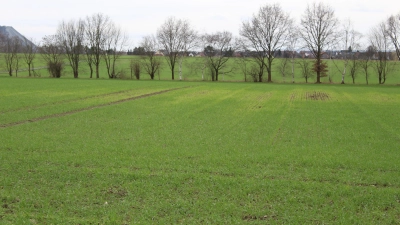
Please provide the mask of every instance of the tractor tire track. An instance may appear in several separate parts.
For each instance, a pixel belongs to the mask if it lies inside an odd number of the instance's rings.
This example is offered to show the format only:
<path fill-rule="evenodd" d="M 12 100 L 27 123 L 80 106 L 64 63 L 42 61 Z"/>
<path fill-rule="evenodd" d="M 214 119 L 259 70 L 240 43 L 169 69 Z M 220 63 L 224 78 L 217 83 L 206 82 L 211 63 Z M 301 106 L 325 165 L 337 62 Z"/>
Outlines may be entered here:
<path fill-rule="evenodd" d="M 190 87 L 191 86 L 187 86 L 187 87 L 174 88 L 150 93 L 137 96 L 119 100 L 111 102 L 101 104 L 87 107 L 74 110 L 66 112 L 49 115 L 44 116 L 31 119 L 14 122 L 6 124 L 0 124 L 0 128 L 6 128 L 24 124 L 36 122 L 48 119 L 61 117 L 81 112 L 90 110 L 104 107 L 118 104 L 143 98 L 149 97 L 151 96 L 158 95 L 169 92 Z"/>
<path fill-rule="evenodd" d="M 131 92 L 129 91 L 133 91 L 130 89 L 128 90 L 126 90 L 115 92 L 90 96 L 74 99 L 70 99 L 57 101 L 53 102 L 36 105 L 23 107 L 15 109 L 5 110 L 7 111 L 1 111 L 0 114 L 1 115 L 6 113 L 23 111 L 26 110 L 36 109 L 47 106 L 68 103 L 75 102 L 90 99 L 99 98 L 109 96 L 121 94 Z"/>

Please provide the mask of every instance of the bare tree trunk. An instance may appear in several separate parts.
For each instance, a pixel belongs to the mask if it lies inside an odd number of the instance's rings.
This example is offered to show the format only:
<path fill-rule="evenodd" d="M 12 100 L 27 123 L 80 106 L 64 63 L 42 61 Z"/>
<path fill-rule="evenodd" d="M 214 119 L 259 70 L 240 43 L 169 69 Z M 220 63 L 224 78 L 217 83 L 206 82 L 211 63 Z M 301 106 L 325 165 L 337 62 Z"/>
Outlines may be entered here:
<path fill-rule="evenodd" d="M 268 64 L 267 68 L 268 78 L 267 82 L 270 82 L 268 83 L 272 82 L 272 62 L 273 58 L 271 57 L 270 56 L 267 60 L 269 61 L 267 62 Z M 271 56 L 273 55 L 271 54 L 270 54 Z"/>
<path fill-rule="evenodd" d="M 294 72 L 294 61 L 293 56 L 291 61 L 292 65 L 292 69 L 291 67 L 292 71 L 291 69 L 292 75 L 292 83 L 295 83 Z"/>
<path fill-rule="evenodd" d="M 261 64 L 259 72 L 259 80 L 258 78 L 259 82 L 263 82 L 263 78 L 262 80 L 264 71 L 264 66 L 265 65 Z"/>
<path fill-rule="evenodd" d="M 17 78 L 18 76 L 19 62 L 19 58 L 20 57 L 16 56 L 15 67 L 15 74 Z"/>
<path fill-rule="evenodd" d="M 183 59 L 181 56 L 179 63 L 179 79 L 182 80 L 182 63 Z"/>
<path fill-rule="evenodd" d="M 317 69 L 316 74 L 317 72 L 317 79 L 316 83 L 318 84 L 321 83 L 320 78 L 321 77 L 321 73 L 320 69 Z M 321 66 L 321 61 L 320 54 L 318 54 L 317 61 L 318 68 L 322 67 Z"/>
<path fill-rule="evenodd" d="M 175 68 L 174 70 L 175 66 L 176 65 L 171 65 L 172 79 L 173 80 L 174 80 L 175 70 L 174 72 Z"/>
<path fill-rule="evenodd" d="M 342 73 L 342 79 L 341 84 L 345 84 L 344 80 L 345 78 L 347 64 L 346 62 Z M 353 82 L 354 84 L 354 80 L 353 78 Z"/>
<path fill-rule="evenodd" d="M 202 81 L 204 81 L 204 73 L 206 66 L 205 62 L 202 70 Z"/>
<path fill-rule="evenodd" d="M 90 71 L 90 78 L 92 78 L 93 73 L 93 69 L 92 65 L 89 65 Z"/>
<path fill-rule="evenodd" d="M 31 64 L 29 63 L 28 65 L 29 77 L 31 77 Z"/>
<path fill-rule="evenodd" d="M 99 78 L 99 64 L 96 64 L 96 78 Z"/>

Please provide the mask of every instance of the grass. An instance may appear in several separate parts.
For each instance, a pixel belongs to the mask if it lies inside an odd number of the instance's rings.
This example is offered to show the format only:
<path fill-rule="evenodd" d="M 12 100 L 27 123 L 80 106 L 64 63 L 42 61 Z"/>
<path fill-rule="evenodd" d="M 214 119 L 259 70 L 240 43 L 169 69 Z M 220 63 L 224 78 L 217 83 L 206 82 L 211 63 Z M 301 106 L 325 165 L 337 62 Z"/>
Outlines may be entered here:
<path fill-rule="evenodd" d="M 188 57 L 183 61 L 182 72 L 183 79 L 187 81 L 202 81 L 202 70 L 203 58 L 196 57 L 192 58 Z M 237 66 L 236 58 L 231 58 L 228 62 L 228 68 L 234 68 L 231 73 L 219 77 L 219 81 L 244 81 L 244 77 L 241 71 Z M 130 60 L 139 57 L 125 55 L 120 57 L 117 62 L 116 71 L 123 73 L 122 79 L 131 79 L 130 68 Z M 339 60 L 335 61 L 327 60 L 329 73 L 333 83 L 341 83 L 341 73 L 343 69 L 343 61 Z M 290 73 L 283 78 L 279 70 L 280 63 L 282 59 L 278 58 L 274 60 L 272 71 L 272 81 L 278 83 L 291 83 L 292 79 Z M 388 74 L 386 84 L 393 85 L 400 84 L 399 67 L 398 62 L 395 62 L 394 70 Z M 165 60 L 161 60 L 162 64 L 160 72 L 155 78 L 157 80 L 171 80 L 171 72 L 169 67 Z M 43 68 L 35 71 L 42 77 L 48 77 L 49 75 L 46 69 L 44 68 L 46 64 L 40 55 L 37 55 L 34 62 L 35 68 Z M 90 71 L 83 58 L 80 65 L 80 78 L 89 78 Z M 371 65 L 369 72 L 369 84 L 378 84 L 378 78 L 375 71 Z M 355 83 L 358 85 L 362 84 L 366 84 L 365 76 L 360 68 L 356 75 Z M 297 64 L 295 67 L 295 83 L 305 83 L 305 79 L 302 78 L 300 69 Z M 2 59 L 3 57 L 0 52 L 0 77 L 5 77 L 9 75 L 6 72 L 5 64 Z M 105 63 L 102 61 L 100 65 L 100 78 L 108 79 Z M 24 70 L 27 67 L 22 59 L 20 67 L 23 70 L 18 73 L 18 77 L 28 77 L 28 71 Z M 63 75 L 64 78 L 72 78 L 72 71 L 66 59 L 66 66 Z M 352 84 L 352 81 L 348 71 L 345 78 L 345 84 Z M 150 78 L 142 69 L 141 76 L 141 80 L 150 80 Z M 328 76 L 320 79 L 324 83 L 330 83 Z M 313 83 L 317 80 L 315 76 L 308 80 L 309 83 Z M 178 68 L 176 68 L 175 75 L 175 79 L 179 80 Z M 205 73 L 205 80 L 210 81 L 211 79 L 208 73 Z M 251 82 L 252 78 L 248 76 L 247 80 Z M 267 80 L 267 74 L 265 74 L 264 80 Z"/>
<path fill-rule="evenodd" d="M 312 85 L 151 81 L 94 80 L 77 79 L 22 79 L 0 78 L 0 202 L 0 223 L 5 224 L 174 224 L 178 223 L 189 224 L 209 223 L 214 224 L 398 224 L 400 220 L 400 180 L 399 155 L 400 133 L 399 128 L 400 92 L 397 86 Z M 122 100 L 150 93 L 156 94 L 126 101 Z"/>

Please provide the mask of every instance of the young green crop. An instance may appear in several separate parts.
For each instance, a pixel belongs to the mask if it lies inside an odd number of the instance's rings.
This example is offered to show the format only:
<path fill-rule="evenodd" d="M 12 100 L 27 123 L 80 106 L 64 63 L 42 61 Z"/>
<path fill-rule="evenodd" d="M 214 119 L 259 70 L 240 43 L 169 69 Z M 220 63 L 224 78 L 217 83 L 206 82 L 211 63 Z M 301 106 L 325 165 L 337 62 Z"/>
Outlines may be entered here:
<path fill-rule="evenodd" d="M 400 207 L 399 129 L 400 91 L 394 86 L 307 85 L 235 83 L 97 80 L 75 79 L 18 79 L 2 78 L 0 82 L 0 173 L 0 223 L 7 224 L 135 224 L 197 224 L 201 223 L 224 224 L 244 223 L 259 224 L 394 224 L 399 223 Z M 12 122 L 25 121 L 19 124 Z"/>

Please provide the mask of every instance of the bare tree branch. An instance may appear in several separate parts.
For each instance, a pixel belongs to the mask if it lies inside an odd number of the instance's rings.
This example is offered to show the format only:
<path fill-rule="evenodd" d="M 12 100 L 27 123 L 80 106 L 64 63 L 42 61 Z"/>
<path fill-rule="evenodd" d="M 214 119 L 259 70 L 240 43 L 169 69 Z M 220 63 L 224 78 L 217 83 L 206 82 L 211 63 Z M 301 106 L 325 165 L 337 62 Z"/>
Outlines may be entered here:
<path fill-rule="evenodd" d="M 28 72 L 30 77 L 33 64 L 33 60 L 35 59 L 37 51 L 38 50 L 36 46 L 35 41 L 31 40 L 29 40 L 25 38 L 23 48 L 23 58 L 25 62 L 28 66 Z"/>
<path fill-rule="evenodd" d="M 392 66 L 389 62 L 390 54 L 390 43 L 389 36 L 387 30 L 387 24 L 384 22 L 382 22 L 372 29 L 369 35 L 369 40 L 371 45 L 376 52 L 375 52 L 377 59 L 373 61 L 374 68 L 378 74 L 378 78 L 379 84 L 384 84 L 387 78 L 387 75 L 393 70 Z"/>
<path fill-rule="evenodd" d="M 85 38 L 87 42 L 85 49 L 88 61 L 88 65 L 90 63 L 95 66 L 96 78 L 99 78 L 99 67 L 101 60 L 101 56 L 104 52 L 103 48 L 106 38 L 106 33 L 109 28 L 111 24 L 111 21 L 109 17 L 101 13 L 97 13 L 87 17 L 86 20 Z"/>
<path fill-rule="evenodd" d="M 157 56 L 156 53 L 158 51 L 159 47 L 157 40 L 154 36 L 145 36 L 140 44 L 140 48 L 141 46 L 145 51 L 145 55 L 141 57 L 141 64 L 145 71 L 150 77 L 153 81 L 155 74 L 159 71 L 161 64 L 160 60 L 160 56 Z"/>
<path fill-rule="evenodd" d="M 267 70 L 268 76 L 268 82 L 272 82 L 272 63 L 274 59 L 274 53 L 285 45 L 290 28 L 292 26 L 293 22 L 287 13 L 283 12 L 282 8 L 277 3 L 272 5 L 267 5 L 260 8 L 258 13 L 254 15 L 250 21 L 243 22 L 240 32 L 240 35 L 246 38 L 251 44 L 251 49 L 256 51 L 255 58 L 259 66 L 259 82 L 262 82 L 262 79 L 264 71 L 264 66 Z M 264 63 L 266 59 L 268 63 Z"/>
<path fill-rule="evenodd" d="M 211 71 L 212 81 L 218 81 L 219 74 L 225 74 L 231 72 L 231 70 L 225 70 L 227 67 L 227 62 L 231 56 L 228 52 L 232 52 L 232 41 L 233 37 L 232 33 L 226 31 L 221 32 L 217 32 L 212 34 L 205 34 L 202 36 L 202 40 L 204 48 L 204 53 L 206 57 L 207 63 Z"/>
<path fill-rule="evenodd" d="M 108 77 L 111 78 L 117 78 L 116 69 L 116 67 L 115 69 L 117 59 L 119 58 L 121 54 L 123 49 L 126 45 L 128 38 L 126 34 L 127 33 L 122 32 L 121 28 L 117 27 L 114 23 L 110 23 L 107 30 L 104 33 L 105 39 L 104 37 L 104 42 L 102 47 L 103 51 L 103 56 L 106 64 Z"/>
<path fill-rule="evenodd" d="M 85 22 L 80 19 L 76 21 L 75 20 L 71 20 L 67 22 L 63 21 L 58 25 L 57 36 L 59 39 L 59 41 L 62 46 L 71 67 L 73 72 L 74 78 L 78 78 L 79 74 L 79 67 L 80 57 L 83 52 L 83 47 L 85 27 Z"/>
<path fill-rule="evenodd" d="M 48 67 L 48 71 L 49 71 L 51 77 L 60 78 L 63 68 L 64 54 L 62 46 L 60 45 L 58 37 L 55 35 L 50 35 L 43 37 L 40 50 L 41 55 L 46 62 Z"/>
<path fill-rule="evenodd" d="M 172 80 L 174 80 L 175 74 L 175 66 L 178 59 L 183 54 L 193 47 L 196 43 L 197 37 L 197 32 L 192 29 L 188 21 L 184 20 L 176 19 L 173 17 L 169 17 L 164 23 L 157 31 L 157 37 L 158 41 L 167 53 L 166 57 L 167 63 L 171 70 Z M 181 74 L 179 79 L 182 79 Z"/>
<path fill-rule="evenodd" d="M 400 12 L 399 14 L 390 16 L 387 21 L 387 33 L 391 40 L 395 48 L 398 59 L 400 60 L 400 39 L 399 41 L 400 35 Z"/>

